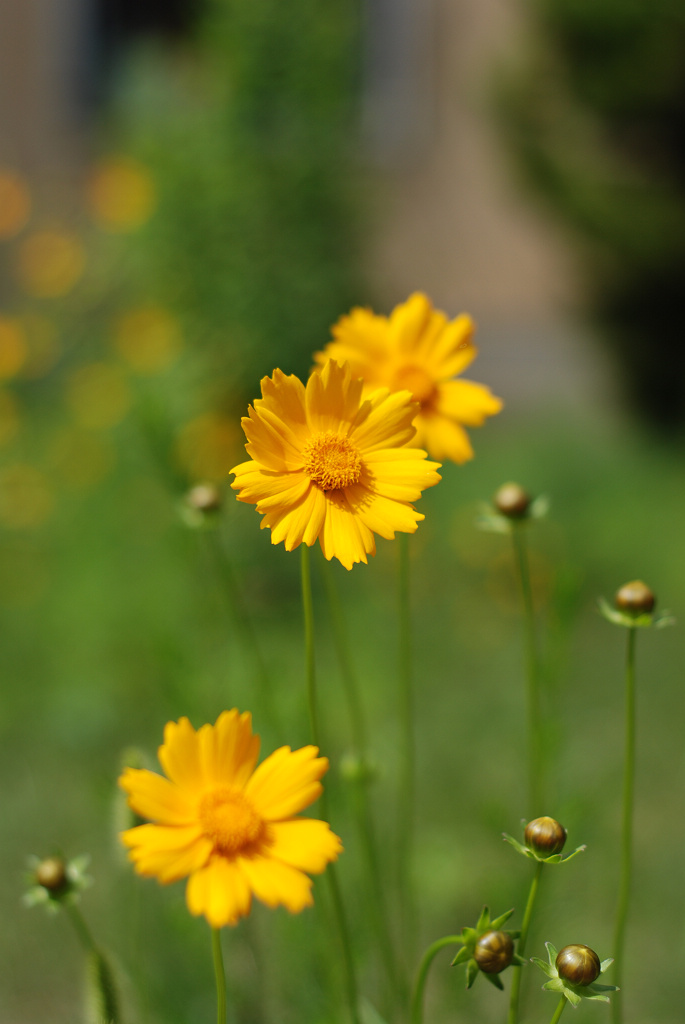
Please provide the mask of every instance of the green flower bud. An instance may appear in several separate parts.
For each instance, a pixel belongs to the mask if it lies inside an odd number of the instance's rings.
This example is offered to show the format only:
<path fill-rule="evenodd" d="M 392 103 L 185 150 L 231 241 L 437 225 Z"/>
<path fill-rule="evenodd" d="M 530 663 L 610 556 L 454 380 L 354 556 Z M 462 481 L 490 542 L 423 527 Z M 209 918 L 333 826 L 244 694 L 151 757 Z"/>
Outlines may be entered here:
<path fill-rule="evenodd" d="M 544 857 L 559 853 L 564 847 L 567 836 L 566 831 L 558 821 L 548 816 L 542 816 L 531 821 L 527 824 L 524 833 L 524 840 L 527 847 Z"/>
<path fill-rule="evenodd" d="M 618 610 L 633 615 L 649 614 L 653 611 L 656 601 L 655 595 L 649 587 L 640 580 L 634 580 L 622 586 L 615 595 L 615 606 Z"/>
<path fill-rule="evenodd" d="M 490 930 L 481 936 L 476 943 L 473 956 L 480 970 L 487 974 L 499 974 L 511 964 L 514 954 L 514 944 L 512 938 L 508 933 L 498 930 Z"/>
<path fill-rule="evenodd" d="M 598 955 L 589 947 L 582 944 L 572 944 L 566 946 L 559 951 L 555 961 L 559 976 L 574 985 L 587 986 L 593 983 L 599 976 L 601 972 L 601 965 Z"/>
<path fill-rule="evenodd" d="M 520 485 L 514 482 L 507 482 L 498 489 L 493 498 L 493 503 L 501 514 L 510 519 L 521 519 L 527 516 L 531 503 L 531 497 Z"/>
<path fill-rule="evenodd" d="M 201 513 L 214 512 L 220 509 L 222 502 L 221 494 L 217 486 L 211 483 L 202 483 L 192 487 L 186 496 L 186 502 L 190 508 Z"/>
<path fill-rule="evenodd" d="M 50 893 L 55 895 L 62 892 L 70 885 L 69 881 L 66 862 L 61 857 L 50 857 L 40 861 L 35 870 L 35 878 L 36 882 Z"/>

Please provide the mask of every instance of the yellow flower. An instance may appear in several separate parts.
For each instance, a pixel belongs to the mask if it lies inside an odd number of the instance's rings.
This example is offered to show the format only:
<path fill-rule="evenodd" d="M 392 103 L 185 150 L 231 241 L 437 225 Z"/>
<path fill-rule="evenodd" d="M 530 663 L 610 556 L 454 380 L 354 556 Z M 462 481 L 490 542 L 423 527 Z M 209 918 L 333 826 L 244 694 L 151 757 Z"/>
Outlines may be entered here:
<path fill-rule="evenodd" d="M 407 388 L 421 407 L 415 420 L 416 436 L 412 443 L 427 450 L 432 458 L 462 463 L 473 457 L 473 451 L 464 426 L 481 426 L 486 417 L 501 411 L 502 403 L 485 386 L 464 380 L 453 380 L 476 358 L 477 350 L 471 341 L 475 327 L 470 317 L 463 314 L 450 322 L 442 311 L 434 310 L 429 299 L 422 293 L 415 293 L 404 303 L 396 307 L 389 317 L 378 316 L 368 309 L 355 308 L 332 328 L 334 338 L 323 351 L 315 354 L 315 361 L 322 365 L 330 358 L 349 362 L 353 373 L 364 378 L 365 395 L 380 386 L 395 391 Z"/>
<path fill-rule="evenodd" d="M 416 512 L 411 502 L 419 498 L 423 489 L 439 482 L 438 464 L 427 461 L 426 452 L 405 445 L 415 436 L 412 421 L 417 410 L 408 391 L 391 394 L 384 388 L 362 400 L 363 381 L 353 378 L 349 367 L 330 360 L 323 369 L 312 374 L 306 385 L 278 370 L 261 381 L 262 399 L 257 399 L 242 422 L 248 441 L 246 448 L 253 460 L 235 466 L 233 488 L 239 491 L 238 500 L 255 504 L 263 519 L 260 526 L 270 528 L 272 544 L 283 542 L 288 551 L 304 543 L 311 547 L 318 538 L 325 558 L 336 557 L 347 568 L 375 553 L 375 534 L 393 540 L 396 531 L 413 533 L 424 516 Z"/>
<path fill-rule="evenodd" d="M 167 884 L 188 876 L 186 899 L 191 914 L 204 915 L 213 928 L 232 925 L 249 913 L 253 895 L 272 908 L 282 904 L 293 914 L 312 904 L 310 873 L 320 873 L 343 850 L 339 839 L 324 821 L 294 817 L 322 794 L 321 778 L 329 764 L 313 745 L 293 751 L 288 746 L 277 749 L 256 768 L 260 738 L 252 733 L 251 715 L 234 710 L 222 712 L 214 726 L 206 724 L 196 732 L 186 717 L 167 724 L 158 756 L 167 778 L 145 769 L 126 768 L 119 781 L 134 812 L 155 822 L 134 827 L 120 834 L 138 873 Z"/>

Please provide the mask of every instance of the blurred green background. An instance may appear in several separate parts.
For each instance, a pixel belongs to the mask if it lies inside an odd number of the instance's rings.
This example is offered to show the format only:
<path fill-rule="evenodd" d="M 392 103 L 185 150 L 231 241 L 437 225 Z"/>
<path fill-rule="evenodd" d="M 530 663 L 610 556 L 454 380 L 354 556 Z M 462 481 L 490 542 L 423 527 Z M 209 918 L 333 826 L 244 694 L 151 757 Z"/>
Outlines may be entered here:
<path fill-rule="evenodd" d="M 438 235 L 430 257 L 407 245 L 391 278 L 402 230 L 378 242 L 380 216 L 416 205 L 432 179 L 410 152 L 421 130 L 379 102 L 403 84 L 381 74 L 388 51 L 401 68 L 403 45 L 383 50 L 372 9 L 354 2 L 213 0 L 176 37 L 150 36 L 110 53 L 81 169 L 52 189 L 49 167 L 32 178 L 7 157 L 0 173 L 0 714 L 3 818 L 0 881 L 6 926 L 0 931 L 2 1024 L 74 1024 L 81 1020 L 82 961 L 66 920 L 20 906 L 26 855 L 90 853 L 94 885 L 82 899 L 83 912 L 116 965 L 129 1020 L 173 1024 L 212 1019 L 214 1000 L 207 927 L 187 914 L 181 889 L 135 878 L 116 842 L 123 811 L 114 785 L 126 748 L 140 747 L 152 768 L 165 721 L 186 714 L 197 726 L 230 706 L 252 710 L 264 749 L 307 743 L 298 557 L 272 545 L 253 508 L 235 503 L 227 471 L 242 458 L 241 416 L 274 366 L 304 376 L 334 321 L 354 304 L 372 303 L 383 313 L 415 287 L 446 296 Z M 589 851 L 563 870 L 549 872 L 529 952 L 580 940 L 610 956 L 620 820 L 623 635 L 596 615 L 596 599 L 636 576 L 645 579 L 678 618 L 685 603 L 685 468 L 677 414 L 656 416 L 635 418 L 609 379 L 640 379 L 623 356 L 607 372 L 592 354 L 593 332 L 577 325 L 569 395 L 558 388 L 568 354 L 560 327 L 531 348 L 531 316 L 484 301 L 470 312 L 485 324 L 475 373 L 505 399 L 505 411 L 473 436 L 476 459 L 464 467 L 446 466 L 443 482 L 420 500 L 426 519 L 412 539 L 420 808 L 416 873 L 421 919 L 417 947 L 474 922 L 484 902 L 497 914 L 525 899 L 530 867 L 500 840 L 502 830 L 518 836 L 525 792 L 523 660 L 517 591 L 508 539 L 475 531 L 478 506 L 510 477 L 551 498 L 551 516 L 531 530 L 534 583 L 543 645 L 546 737 L 552 812 Z M 627 1022 L 679 1022 L 685 943 L 681 914 L 683 647 L 681 627 L 638 637 L 639 714 L 635 892 L 625 976 Z M 335 940 L 325 929 L 325 888 L 318 882 L 317 909 L 294 918 L 260 909 L 225 937 L 233 1019 L 239 1023 L 344 1020 L 327 1002 Z M 396 545 L 381 541 L 376 559 L 350 573 L 334 564 L 380 765 L 372 803 L 389 860 L 397 776 Z M 317 557 L 314 561 L 320 686 L 334 826 L 346 842 L 340 870 L 365 992 L 383 1000 L 341 759 L 350 747 L 348 725 Z M 648 279 L 636 255 L 643 244 L 676 279 L 675 224 L 668 245 L 649 211 L 616 227 L 609 200 L 626 205 L 609 181 L 591 221 L 611 283 Z M 444 956 L 429 983 L 430 1020 L 502 1020 L 506 1000 L 481 981 L 468 995 Z M 476 112 L 488 118 L 495 78 L 498 103 L 534 114 L 520 99 L 533 67 L 529 40 L 516 49 L 516 72 L 504 61 L 481 68 Z M 226 498 L 218 530 L 191 530 L 180 511 L 188 487 L 213 480 Z M 638 341 L 660 380 L 682 389 L 675 347 L 647 316 Z M 554 165 L 577 212 L 585 195 L 571 174 L 578 152 L 572 134 L 554 141 Z M 631 6 L 599 2 L 616 53 L 640 20 Z M 552 69 L 567 108 L 579 103 L 587 125 L 598 94 L 571 88 L 560 57 Z M 270 686 L 269 698 L 232 606 L 235 592 L 254 628 Z M 527 9 L 539 51 L 550 54 L 550 3 Z M 552 180 L 544 132 L 526 123 L 528 156 Z M 555 1006 L 530 969 L 531 1019 L 548 1020 Z M 490 293 L 464 267 L 465 293 L 474 301 Z M 557 31 L 565 14 L 590 15 L 589 5 L 558 4 Z M 617 295 L 595 274 L 593 297 L 610 304 Z M 585 65 L 568 49 L 563 56 L 579 82 Z M 607 1009 L 583 1005 L 576 1013 L 581 1024 Z M 492 150 L 500 168 L 521 149 Z M 683 116 L 674 84 L 669 122 Z M 473 246 L 475 265 L 488 268 L 487 250 Z M 550 252 L 566 246 L 550 227 Z M 673 196 L 683 183 L 669 170 Z"/>

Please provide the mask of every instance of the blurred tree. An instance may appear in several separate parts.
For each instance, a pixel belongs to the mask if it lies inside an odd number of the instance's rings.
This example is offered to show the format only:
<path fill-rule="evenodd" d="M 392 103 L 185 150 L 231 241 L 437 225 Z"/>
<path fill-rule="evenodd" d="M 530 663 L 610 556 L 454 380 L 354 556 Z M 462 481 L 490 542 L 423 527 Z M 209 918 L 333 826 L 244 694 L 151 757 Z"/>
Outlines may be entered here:
<path fill-rule="evenodd" d="M 681 310 L 685 279 L 685 4 L 677 0 L 528 0 L 532 33 L 521 64 L 502 73 L 498 103 L 508 143 L 530 183 L 574 230 L 582 247 L 582 264 L 593 310 L 615 352 L 630 399 L 654 424 L 666 429 L 685 425 L 685 350 L 681 343 Z"/>

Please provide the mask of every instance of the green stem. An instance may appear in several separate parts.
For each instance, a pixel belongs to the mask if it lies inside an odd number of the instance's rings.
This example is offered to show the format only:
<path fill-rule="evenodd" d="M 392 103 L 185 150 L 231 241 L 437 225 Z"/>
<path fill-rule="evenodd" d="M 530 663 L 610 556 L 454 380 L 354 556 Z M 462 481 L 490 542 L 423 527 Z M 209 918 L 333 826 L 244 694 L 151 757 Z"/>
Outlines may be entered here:
<path fill-rule="evenodd" d="M 630 897 L 632 866 L 632 841 L 635 767 L 635 641 L 637 630 L 633 627 L 628 629 L 625 674 L 625 750 L 623 792 L 623 807 L 621 853 L 621 873 L 613 950 L 616 965 L 614 979 L 620 990 L 624 959 L 625 933 Z M 618 991 L 612 1001 L 612 1017 L 615 1024 L 622 1022 L 622 993 Z"/>
<path fill-rule="evenodd" d="M 98 951 L 95 942 L 89 929 L 81 913 L 75 904 L 67 900 L 62 904 L 67 912 L 80 941 L 84 949 L 87 953 L 97 953 Z"/>
<path fill-rule="evenodd" d="M 367 732 L 357 678 L 353 667 L 343 613 L 333 575 L 332 565 L 326 562 L 323 573 L 335 645 L 341 669 L 352 729 L 354 751 L 359 762 L 359 774 L 352 783 L 354 800 L 353 804 L 367 869 L 370 895 L 369 908 L 380 949 L 392 1002 L 398 997 L 405 1003 L 408 995 L 404 973 L 399 970 L 388 916 L 385 894 L 386 881 L 380 863 L 369 798 L 370 766 Z"/>
<path fill-rule="evenodd" d="M 398 860 L 399 868 L 399 891 L 402 897 L 402 917 L 405 951 L 411 955 L 413 938 L 416 934 L 416 916 L 412 884 L 415 817 L 416 763 L 414 724 L 414 712 L 410 585 L 409 536 L 401 533 L 398 540 L 399 561 L 398 586 L 399 649 L 399 705 L 401 740 L 401 754 L 399 788 Z"/>
<path fill-rule="evenodd" d="M 533 910 L 536 899 L 543 867 L 543 863 L 538 861 L 530 888 L 517 947 L 517 955 L 524 956 Z M 515 966 L 513 970 L 508 1019 L 508 1024 L 517 1024 L 520 992 L 522 977 L 522 970 L 520 966 Z"/>
<path fill-rule="evenodd" d="M 437 940 L 428 947 L 421 961 L 417 974 L 411 1004 L 411 1024 L 422 1024 L 423 1016 L 423 998 L 426 981 L 429 969 L 436 955 L 448 945 L 463 944 L 463 939 L 461 935 L 450 935 Z"/>
<path fill-rule="evenodd" d="M 528 815 L 538 814 L 542 805 L 543 793 L 542 779 L 541 726 L 539 683 L 539 664 L 537 650 L 534 611 L 528 554 L 525 537 L 526 524 L 512 522 L 512 537 L 518 569 L 523 606 L 526 654 L 527 693 L 528 785 Z"/>
<path fill-rule="evenodd" d="M 558 1024 L 567 1002 L 566 996 L 562 995 L 560 1001 L 550 1022 L 550 1024 Z"/>
<path fill-rule="evenodd" d="M 301 575 L 305 644 L 305 657 L 307 692 L 307 699 L 312 740 L 317 747 L 321 748 L 316 686 L 313 603 L 312 599 L 310 553 L 307 544 L 301 543 Z M 360 1024 L 358 1008 L 358 993 L 350 935 L 334 863 L 327 866 L 326 876 L 329 887 L 342 949 L 345 978 L 350 1017 L 354 1024 Z M 328 819 L 326 790 L 324 788 L 321 799 L 321 805 L 324 818 Z"/>
<path fill-rule="evenodd" d="M 226 991 L 226 981 L 221 942 L 221 931 L 217 928 L 212 928 L 212 945 L 214 969 L 217 995 L 217 1024 L 226 1024 L 226 1008 L 227 1004 Z"/>

